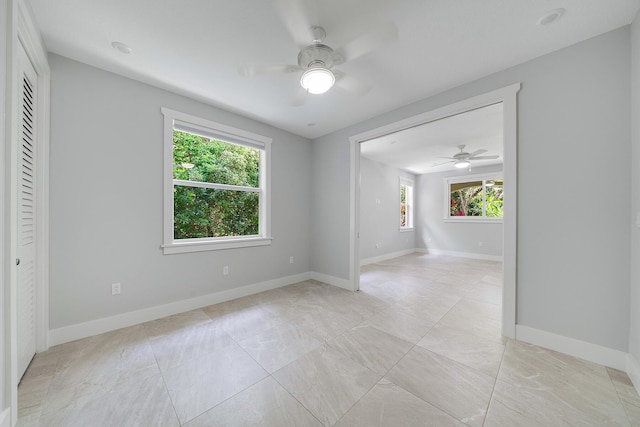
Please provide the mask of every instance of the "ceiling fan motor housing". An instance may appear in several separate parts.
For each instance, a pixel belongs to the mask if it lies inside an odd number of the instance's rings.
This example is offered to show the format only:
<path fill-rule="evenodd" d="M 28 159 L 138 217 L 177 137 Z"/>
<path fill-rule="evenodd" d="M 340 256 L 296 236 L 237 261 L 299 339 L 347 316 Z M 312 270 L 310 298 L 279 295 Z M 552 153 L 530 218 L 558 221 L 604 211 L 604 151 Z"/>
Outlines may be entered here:
<path fill-rule="evenodd" d="M 304 69 L 308 69 L 314 66 L 321 66 L 329 69 L 336 63 L 335 59 L 336 55 L 331 47 L 320 43 L 317 43 L 306 47 L 301 50 L 298 55 L 298 65 Z"/>

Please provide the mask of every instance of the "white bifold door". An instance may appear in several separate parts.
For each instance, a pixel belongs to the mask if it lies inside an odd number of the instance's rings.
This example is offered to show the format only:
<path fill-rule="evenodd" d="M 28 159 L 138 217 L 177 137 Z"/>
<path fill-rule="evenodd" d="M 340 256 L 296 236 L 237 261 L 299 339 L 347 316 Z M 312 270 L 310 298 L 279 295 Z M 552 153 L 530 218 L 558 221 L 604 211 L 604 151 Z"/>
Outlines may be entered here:
<path fill-rule="evenodd" d="M 36 351 L 36 169 L 36 111 L 36 99 L 37 75 L 32 64 L 20 44 L 21 55 L 20 66 L 21 90 L 19 112 L 18 116 L 19 133 L 17 158 L 17 229 L 18 259 L 16 259 L 17 269 L 17 333 L 18 379 L 23 376 Z"/>

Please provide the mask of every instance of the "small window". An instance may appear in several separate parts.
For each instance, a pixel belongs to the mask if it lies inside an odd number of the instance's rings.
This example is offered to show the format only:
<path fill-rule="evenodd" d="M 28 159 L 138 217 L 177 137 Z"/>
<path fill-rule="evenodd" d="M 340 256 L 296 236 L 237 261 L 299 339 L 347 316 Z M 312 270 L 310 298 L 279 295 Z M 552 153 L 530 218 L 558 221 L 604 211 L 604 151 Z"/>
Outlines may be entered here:
<path fill-rule="evenodd" d="M 262 245 L 270 243 L 269 224 L 269 163 L 270 139 L 244 131 L 166 109 L 162 109 L 165 119 L 165 225 L 164 254 Z"/>
<path fill-rule="evenodd" d="M 400 230 L 413 230 L 413 218 L 414 196 L 413 192 L 414 182 L 405 178 L 400 178 Z"/>
<path fill-rule="evenodd" d="M 479 176 L 459 178 L 452 178 L 445 180 L 446 208 L 445 219 L 456 220 L 501 220 L 503 216 L 503 178 L 491 175 L 489 176 Z"/>

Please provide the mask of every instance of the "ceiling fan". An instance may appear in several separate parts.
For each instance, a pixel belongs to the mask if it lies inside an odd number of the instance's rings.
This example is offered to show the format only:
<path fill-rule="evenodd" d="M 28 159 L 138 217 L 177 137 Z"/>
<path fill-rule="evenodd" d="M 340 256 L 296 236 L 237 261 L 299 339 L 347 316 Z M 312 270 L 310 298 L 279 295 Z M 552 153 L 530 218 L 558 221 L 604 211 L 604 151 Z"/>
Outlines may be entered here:
<path fill-rule="evenodd" d="M 295 106 L 304 105 L 307 93 L 318 94 L 326 92 L 335 84 L 346 90 L 359 95 L 363 95 L 371 89 L 369 85 L 332 68 L 336 66 L 364 55 L 376 49 L 382 45 L 397 40 L 397 28 L 392 22 L 379 26 L 365 33 L 335 50 L 324 43 L 326 32 L 323 27 L 311 24 L 311 20 L 303 5 L 301 0 L 276 0 L 275 3 L 280 17 L 294 41 L 300 48 L 297 59 L 297 65 L 283 64 L 246 64 L 240 67 L 239 72 L 243 77 L 252 77 L 260 75 L 301 72 L 300 79 L 301 88 L 291 104 Z"/>
<path fill-rule="evenodd" d="M 464 151 L 465 145 L 458 145 L 459 153 L 455 153 L 453 157 L 442 157 L 440 158 L 452 159 L 448 161 L 443 163 L 436 164 L 433 166 L 445 165 L 443 164 L 453 163 L 455 167 L 461 169 L 470 166 L 472 160 L 481 160 L 496 159 L 500 157 L 497 155 L 481 156 L 479 155 L 488 151 L 484 149 L 480 149 L 470 153 Z"/>

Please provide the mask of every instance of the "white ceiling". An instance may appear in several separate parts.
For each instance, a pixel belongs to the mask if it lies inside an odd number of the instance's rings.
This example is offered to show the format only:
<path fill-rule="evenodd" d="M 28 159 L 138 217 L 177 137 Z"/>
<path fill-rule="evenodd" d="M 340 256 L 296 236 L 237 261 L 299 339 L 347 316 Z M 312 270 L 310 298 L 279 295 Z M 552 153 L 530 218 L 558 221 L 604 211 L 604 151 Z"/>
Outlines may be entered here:
<path fill-rule="evenodd" d="M 290 104 L 299 90 L 298 73 L 244 78 L 237 71 L 244 64 L 295 64 L 299 48 L 288 33 L 271 0 L 29 0 L 49 51 L 203 101 L 256 119 L 309 138 L 315 138 L 448 89 L 630 23 L 640 6 L 640 0 L 318 0 L 299 0 L 312 5 L 308 7 L 311 23 L 324 26 L 327 33 L 325 43 L 336 49 L 367 31 L 392 21 L 398 28 L 398 40 L 352 61 L 336 66 L 337 70 L 374 86 L 365 96 L 359 96 L 335 87 L 324 95 L 309 95 L 304 106 L 295 107 Z M 558 7 L 567 8 L 564 16 L 554 24 L 540 27 L 536 22 L 545 13 Z M 111 47 L 113 41 L 124 42 L 134 50 L 130 55 L 124 55 Z"/>
<path fill-rule="evenodd" d="M 502 103 L 478 109 L 414 127 L 361 143 L 361 155 L 372 160 L 404 170 L 417 175 L 455 169 L 452 163 L 443 164 L 449 160 L 440 157 L 451 157 L 460 151 L 457 145 L 465 145 L 464 151 L 470 153 L 480 149 L 488 150 L 481 156 L 498 155 L 499 159 L 483 160 L 471 160 L 471 168 L 494 164 L 501 164 L 503 160 L 503 112 Z"/>

